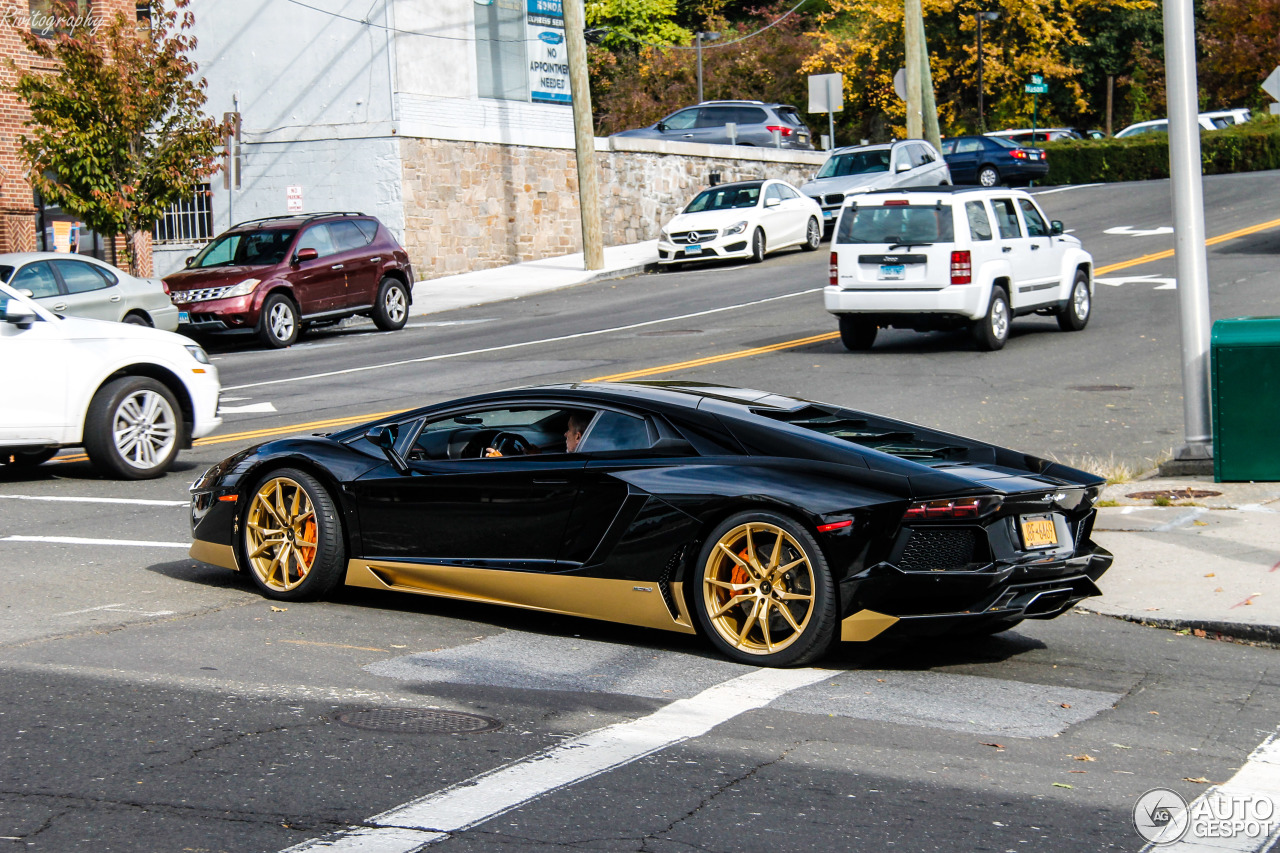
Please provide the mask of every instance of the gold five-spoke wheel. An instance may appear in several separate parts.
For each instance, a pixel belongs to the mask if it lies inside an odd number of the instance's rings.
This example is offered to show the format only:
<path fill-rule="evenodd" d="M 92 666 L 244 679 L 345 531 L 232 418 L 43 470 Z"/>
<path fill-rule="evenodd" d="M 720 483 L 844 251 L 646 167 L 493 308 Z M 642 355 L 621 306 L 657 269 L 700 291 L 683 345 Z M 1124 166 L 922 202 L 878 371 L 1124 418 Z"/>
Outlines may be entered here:
<path fill-rule="evenodd" d="M 704 605 L 712 627 L 724 641 L 739 651 L 754 655 L 770 655 L 785 649 L 802 637 L 813 615 L 815 602 L 815 574 L 810 558 L 796 538 L 776 524 L 762 521 L 739 524 L 721 535 L 708 555 L 703 578 Z"/>
<path fill-rule="evenodd" d="M 245 521 L 246 556 L 257 579 L 264 587 L 277 592 L 288 592 L 297 588 L 306 580 L 314 564 L 319 545 L 316 508 L 303 485 L 287 476 L 276 476 L 263 482 L 253 496 Z"/>

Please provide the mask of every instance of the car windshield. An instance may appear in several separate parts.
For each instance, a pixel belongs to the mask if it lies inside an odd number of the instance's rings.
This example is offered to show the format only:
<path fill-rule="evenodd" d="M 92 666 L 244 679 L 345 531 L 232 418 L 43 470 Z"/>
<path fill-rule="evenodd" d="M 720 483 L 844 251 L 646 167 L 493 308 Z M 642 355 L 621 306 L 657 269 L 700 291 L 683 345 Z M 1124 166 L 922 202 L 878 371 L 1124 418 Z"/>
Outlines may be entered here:
<path fill-rule="evenodd" d="M 294 237 L 297 233 L 297 229 L 256 229 L 258 230 L 229 232 L 217 238 L 196 256 L 188 268 L 195 269 L 228 266 L 266 266 L 278 264 L 284 260 Z"/>
<path fill-rule="evenodd" d="M 744 184 L 742 185 L 726 185 L 705 190 L 693 199 L 683 212 L 690 213 L 755 207 L 759 199 L 761 184 Z"/>
<path fill-rule="evenodd" d="M 833 155 L 822 166 L 815 177 L 819 179 L 823 178 L 883 172 L 890 171 L 890 150 L 886 148 L 866 151 L 856 151 Z"/>
<path fill-rule="evenodd" d="M 885 205 L 881 206 L 856 206 L 846 209 L 841 219 L 836 239 L 836 243 L 916 245 L 953 241 L 952 209 L 948 206 Z"/>

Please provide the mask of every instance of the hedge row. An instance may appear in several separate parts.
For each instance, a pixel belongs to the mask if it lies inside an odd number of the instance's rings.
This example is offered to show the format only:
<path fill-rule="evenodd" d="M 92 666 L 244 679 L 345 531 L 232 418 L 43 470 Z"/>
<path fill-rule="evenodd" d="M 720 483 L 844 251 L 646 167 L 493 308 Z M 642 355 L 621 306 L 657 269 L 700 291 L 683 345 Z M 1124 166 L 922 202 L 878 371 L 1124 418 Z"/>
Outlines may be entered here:
<path fill-rule="evenodd" d="M 1050 172 L 1044 183 L 1057 185 L 1145 180 L 1170 177 L 1167 134 L 1151 133 L 1121 139 L 1079 140 L 1046 143 L 1042 146 L 1048 153 Z M 1207 175 L 1280 169 L 1280 117 L 1265 116 L 1248 123 L 1217 131 L 1201 132 L 1201 153 L 1203 173 Z"/>

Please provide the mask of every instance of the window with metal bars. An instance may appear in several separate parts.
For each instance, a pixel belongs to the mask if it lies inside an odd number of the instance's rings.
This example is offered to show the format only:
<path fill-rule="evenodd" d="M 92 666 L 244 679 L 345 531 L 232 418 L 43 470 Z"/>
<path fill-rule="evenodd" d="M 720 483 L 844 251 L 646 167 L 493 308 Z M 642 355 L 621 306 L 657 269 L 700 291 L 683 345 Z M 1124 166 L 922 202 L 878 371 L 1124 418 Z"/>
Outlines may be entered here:
<path fill-rule="evenodd" d="M 170 206 L 153 227 L 153 245 L 204 243 L 214 238 L 211 204 L 211 185 L 206 183 L 199 185 L 191 198 L 180 201 Z"/>

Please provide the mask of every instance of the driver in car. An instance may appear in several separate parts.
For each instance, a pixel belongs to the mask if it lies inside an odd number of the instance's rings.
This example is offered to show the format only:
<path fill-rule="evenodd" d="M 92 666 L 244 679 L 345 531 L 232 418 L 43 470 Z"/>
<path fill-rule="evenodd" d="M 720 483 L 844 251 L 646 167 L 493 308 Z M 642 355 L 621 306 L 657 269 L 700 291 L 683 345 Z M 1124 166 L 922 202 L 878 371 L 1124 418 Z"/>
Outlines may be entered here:
<path fill-rule="evenodd" d="M 588 413 L 575 411 L 570 413 L 564 434 L 567 454 L 575 452 L 587 427 L 590 423 L 592 416 Z M 504 454 L 498 447 L 490 446 L 484 450 L 484 458 L 502 457 Z M 522 455 L 536 454 L 540 452 L 539 448 L 531 444 L 526 444 L 528 449 L 521 451 L 519 446 L 511 448 Z"/>

